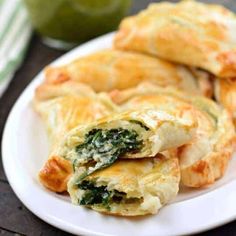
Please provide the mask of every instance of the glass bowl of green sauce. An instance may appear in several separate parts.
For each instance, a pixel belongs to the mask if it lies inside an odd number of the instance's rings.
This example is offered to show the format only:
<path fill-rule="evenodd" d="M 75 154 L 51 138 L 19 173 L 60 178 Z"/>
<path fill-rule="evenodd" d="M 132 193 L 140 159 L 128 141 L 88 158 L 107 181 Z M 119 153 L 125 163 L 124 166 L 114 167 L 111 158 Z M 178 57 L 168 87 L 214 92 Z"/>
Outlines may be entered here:
<path fill-rule="evenodd" d="M 27 9 L 32 23 L 38 33 L 39 32 L 43 37 L 43 41 L 50 46 L 63 49 L 69 49 L 88 40 L 116 29 L 121 20 L 127 13 L 131 5 L 131 0 L 24 0 Z"/>

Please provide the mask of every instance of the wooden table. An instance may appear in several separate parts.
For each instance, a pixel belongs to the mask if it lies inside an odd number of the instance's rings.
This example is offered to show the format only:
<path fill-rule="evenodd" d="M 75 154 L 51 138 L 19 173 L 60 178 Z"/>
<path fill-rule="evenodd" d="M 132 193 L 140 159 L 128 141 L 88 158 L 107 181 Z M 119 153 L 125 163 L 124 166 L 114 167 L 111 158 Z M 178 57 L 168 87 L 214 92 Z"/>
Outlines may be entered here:
<path fill-rule="evenodd" d="M 46 236 L 61 235 L 70 235 L 53 227 L 42 221 L 31 213 L 17 198 L 9 185 L 3 170 L 2 164 L 0 160 L 0 235 L 31 235 L 35 236 L 40 235 Z M 34 35 L 32 38 L 25 60 L 21 68 L 17 72 L 8 89 L 0 100 L 0 143 L 5 122 L 12 106 L 20 94 L 36 74 L 46 65 L 64 53 L 64 52 L 52 49 L 42 44 L 38 36 Z M 236 220 L 234 222 L 210 231 L 198 235 L 206 236 L 208 235 L 225 236 L 229 235 L 231 236 L 236 235 Z M 134 4 L 131 13 L 134 13 L 145 7 L 152 0 L 134 0 Z M 207 2 L 218 2 L 222 3 L 236 11 L 236 0 L 230 0 L 226 1 L 220 0 L 210 0 Z M 203 215 L 204 213 L 204 209 L 202 209 Z M 236 205 L 236 198 L 235 203 Z"/>

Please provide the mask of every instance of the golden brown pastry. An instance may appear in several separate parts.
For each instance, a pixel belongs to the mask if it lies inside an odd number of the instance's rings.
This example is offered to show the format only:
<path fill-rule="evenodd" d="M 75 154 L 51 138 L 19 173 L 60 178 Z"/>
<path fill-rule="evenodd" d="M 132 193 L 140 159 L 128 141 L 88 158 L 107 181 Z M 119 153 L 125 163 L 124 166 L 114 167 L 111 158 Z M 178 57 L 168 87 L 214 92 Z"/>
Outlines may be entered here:
<path fill-rule="evenodd" d="M 83 84 L 78 83 L 73 81 L 69 81 L 58 84 L 50 84 L 44 83 L 37 88 L 36 91 L 34 101 L 34 107 L 36 111 L 41 117 L 46 125 L 48 133 L 51 138 L 52 143 L 56 143 L 58 139 L 62 136 L 68 131 L 75 127 L 79 124 L 84 123 L 88 123 L 96 119 L 109 114 L 116 109 L 115 105 L 111 102 L 109 98 L 103 95 L 103 96 L 96 95 L 96 93 L 89 87 Z"/>
<path fill-rule="evenodd" d="M 217 79 L 214 81 L 215 85 L 214 92 L 215 90 L 215 96 L 218 102 L 224 106 L 226 108 L 227 108 L 232 115 L 233 116 L 235 127 L 236 125 L 236 78 L 231 78 L 227 79 Z"/>
<path fill-rule="evenodd" d="M 111 166 L 105 169 L 98 171 L 87 177 L 80 183 L 77 182 L 79 177 L 76 172 L 70 180 L 68 185 L 68 189 L 73 203 L 92 208 L 94 210 L 108 214 L 127 216 L 133 216 L 151 214 L 155 214 L 161 207 L 169 202 L 177 195 L 179 188 L 180 173 L 179 168 L 178 161 L 176 158 L 168 159 L 161 155 L 158 155 L 154 158 L 150 158 L 135 160 L 119 160 Z"/>
<path fill-rule="evenodd" d="M 216 77 L 212 74 L 208 72 L 198 68 L 192 67 L 188 67 L 188 68 L 196 79 L 199 88 L 202 93 L 200 94 L 199 92 L 198 94 L 196 93 L 193 95 L 201 95 L 205 96 L 209 98 L 212 98 L 213 96 L 213 86 L 214 88 L 213 82 Z M 182 89 L 183 92 L 188 92 L 188 90 Z M 176 89 L 178 89 L 177 86 Z"/>
<path fill-rule="evenodd" d="M 119 160 L 111 166 L 99 171 L 93 173 L 85 177 L 82 182 L 78 183 L 81 177 L 80 172 L 82 168 L 78 167 L 76 161 L 70 160 L 71 151 L 68 152 L 68 157 L 64 158 L 58 151 L 58 144 L 62 136 L 75 126 L 82 123 L 88 123 L 98 117 L 118 110 L 105 95 L 95 95 L 92 90 L 83 85 L 70 81 L 57 84 L 44 84 L 39 87 L 36 92 L 35 105 L 36 110 L 41 116 L 46 124 L 53 143 L 56 142 L 51 151 L 48 159 L 39 175 L 40 180 L 43 185 L 53 191 L 60 192 L 67 190 L 67 184 L 69 180 L 69 192 L 73 202 L 82 205 L 93 208 L 95 210 L 111 214 L 132 216 L 137 215 L 155 214 L 164 205 L 173 199 L 177 194 L 179 187 L 180 172 L 177 158 L 167 159 L 159 154 L 154 158 L 134 160 Z M 145 121 L 149 116 L 148 124 L 148 129 L 159 127 L 160 142 L 157 144 L 157 148 L 163 149 L 185 143 L 185 140 L 189 140 L 196 125 L 193 120 L 188 120 L 188 116 L 191 112 L 187 112 L 178 119 L 169 114 L 164 110 L 155 115 L 160 115 L 159 123 L 153 123 L 155 117 L 147 112 L 138 118 Z M 147 131 L 147 127 L 141 126 L 141 121 L 137 121 L 133 112 L 129 128 L 136 128 L 137 132 L 144 131 L 139 135 L 145 138 L 145 134 L 152 131 Z M 123 145 L 128 144 L 127 149 L 134 151 L 135 143 L 129 142 L 134 137 L 132 132 L 131 135 L 124 135 Z M 169 130 L 172 134 L 174 130 L 178 142 L 174 142 L 172 137 L 168 138 L 165 132 Z M 71 145 L 75 145 L 76 139 L 72 136 L 67 142 Z M 106 158 L 106 146 L 103 146 L 102 158 Z M 143 155 L 150 153 L 156 148 L 152 149 L 147 150 L 143 149 Z M 112 138 L 115 143 L 118 140 L 113 133 Z M 110 119 L 117 120 L 113 114 Z M 137 147 L 142 145 L 138 139 Z M 96 143 L 99 137 L 96 132 Z M 130 154 L 135 157 L 135 152 Z M 123 127 L 124 123 L 118 125 Z M 102 119 L 107 121 L 107 117 Z M 122 152 L 125 151 L 123 146 Z M 86 154 L 83 149 L 82 153 Z M 86 127 L 91 125 L 87 124 Z"/>
<path fill-rule="evenodd" d="M 236 27 L 236 18 L 234 13 L 219 5 L 209 4 L 189 0 L 176 3 L 164 2 L 152 4 L 145 10 L 134 16 L 125 18 L 122 22 L 119 30 L 115 37 L 114 44 L 115 48 L 141 52 L 158 56 L 164 59 L 179 63 L 204 69 L 220 77 L 232 77 L 236 76 L 236 39 L 235 35 Z"/>
<path fill-rule="evenodd" d="M 42 184 L 53 191 L 60 192 L 67 190 L 67 182 L 70 176 L 73 171 L 71 163 L 67 160 L 57 155 L 54 155 L 54 150 L 65 134 L 70 130 L 80 124 L 84 123 L 88 123 L 109 114 L 115 110 L 115 107 L 109 99 L 103 96 L 97 96 L 90 88 L 85 85 L 70 81 L 67 82 L 63 82 L 56 84 L 42 84 L 37 88 L 34 101 L 34 107 L 36 111 L 41 117 L 46 126 L 51 143 L 50 154 L 48 159 L 44 166 L 39 173 L 39 178 Z"/>
<path fill-rule="evenodd" d="M 112 49 L 109 49 L 97 52 L 90 55 L 79 58 L 72 62 L 64 66 L 56 67 L 51 66 L 46 69 L 45 74 L 47 82 L 56 84 L 65 81 L 71 80 L 87 84 L 93 88 L 96 92 L 109 91 L 115 89 L 124 89 L 133 87 L 144 81 L 148 81 L 163 87 L 169 86 L 174 87 L 196 94 L 211 95 L 211 85 L 209 81 L 209 75 L 203 72 L 197 75 L 190 70 L 183 66 L 175 64 L 159 59 L 137 53 L 125 52 Z"/>
<path fill-rule="evenodd" d="M 121 91 L 112 91 L 111 96 L 115 102 L 121 106 L 124 110 L 132 108 L 137 108 L 142 109 L 142 107 L 156 108 L 159 109 L 163 107 L 174 107 L 174 111 L 177 117 L 191 105 L 194 110 L 195 116 L 198 121 L 198 126 L 195 138 L 188 144 L 186 144 L 179 148 L 177 154 L 180 160 L 181 176 L 181 181 L 185 186 L 196 187 L 201 187 L 212 183 L 223 175 L 234 150 L 235 134 L 234 128 L 232 122 L 231 117 L 226 110 L 222 108 L 212 101 L 206 98 L 194 96 L 191 97 L 185 94 L 175 90 L 167 89 L 158 87 L 151 84 L 140 84 L 137 88 Z"/>
<path fill-rule="evenodd" d="M 73 167 L 76 172 L 80 172 L 80 180 L 82 181 L 85 177 L 90 175 L 98 170 L 103 169 L 111 165 L 121 158 L 128 158 L 132 159 L 152 157 L 165 150 L 178 147 L 191 141 L 195 133 L 196 127 L 196 121 L 193 113 L 191 109 L 187 109 L 177 116 L 172 108 L 164 107 L 159 109 L 143 109 L 130 110 L 117 114 L 112 114 L 102 118 L 92 123 L 80 125 L 69 132 L 65 138 L 55 151 L 56 155 L 69 160 L 73 163 Z"/>

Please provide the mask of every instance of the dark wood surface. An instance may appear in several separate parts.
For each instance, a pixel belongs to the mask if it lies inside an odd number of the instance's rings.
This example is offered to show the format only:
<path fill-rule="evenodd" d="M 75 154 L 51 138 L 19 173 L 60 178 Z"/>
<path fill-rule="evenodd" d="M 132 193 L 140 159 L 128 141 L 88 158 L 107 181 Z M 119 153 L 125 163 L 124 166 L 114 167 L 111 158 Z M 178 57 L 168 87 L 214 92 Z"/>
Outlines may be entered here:
<path fill-rule="evenodd" d="M 32 214 L 17 198 L 9 185 L 2 166 L 2 162 L 0 160 L 0 235 L 8 236 L 15 235 L 31 235 L 36 236 L 40 235 L 47 236 L 53 236 L 70 235 L 47 224 Z M 49 48 L 41 43 L 40 38 L 35 34 L 32 39 L 24 62 L 20 69 L 16 72 L 15 76 L 10 85 L 0 100 L 0 143 L 5 122 L 9 112 L 14 103 L 20 94 L 36 74 L 49 63 L 64 53 L 64 52 Z M 236 221 L 210 231 L 198 235 L 205 236 L 215 235 L 218 236 L 236 236 Z M 134 0 L 134 4 L 130 13 L 134 13 L 145 7 L 152 0 Z M 236 11 L 236 0 L 225 0 L 219 1 L 210 0 L 207 2 L 218 2 L 224 4 L 232 9 Z M 204 214 L 204 209 L 202 209 L 202 214 Z M 235 203 L 236 205 L 236 198 Z"/>

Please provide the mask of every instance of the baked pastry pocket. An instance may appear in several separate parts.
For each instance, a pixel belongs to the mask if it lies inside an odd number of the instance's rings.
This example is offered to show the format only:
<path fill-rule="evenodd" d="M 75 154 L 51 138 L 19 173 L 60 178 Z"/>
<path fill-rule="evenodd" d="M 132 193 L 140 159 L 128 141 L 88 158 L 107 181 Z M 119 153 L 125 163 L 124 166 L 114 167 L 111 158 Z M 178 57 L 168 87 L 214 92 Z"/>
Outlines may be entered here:
<path fill-rule="evenodd" d="M 136 15 L 125 18 L 121 23 L 120 27 L 114 41 L 114 46 L 119 49 L 142 52 L 148 54 L 158 56 L 164 59 L 179 63 L 204 69 L 219 77 L 227 78 L 236 76 L 236 41 L 235 36 L 236 22 L 236 18 L 234 13 L 220 5 L 208 4 L 189 0 L 191 1 L 181 1 L 177 3 L 164 2 L 151 4 L 148 8 L 142 11 Z"/>
<path fill-rule="evenodd" d="M 224 174 L 234 150 L 235 140 L 235 132 L 231 116 L 226 110 L 211 100 L 200 96 L 190 96 L 173 89 L 167 89 L 155 86 L 151 84 L 141 84 L 138 87 L 124 91 L 112 91 L 111 96 L 116 103 L 124 110 L 128 110 L 132 107 L 134 109 L 146 107 L 159 109 L 167 106 L 177 117 L 182 115 L 182 112 L 192 108 L 198 125 L 195 137 L 188 143 L 179 148 L 175 151 L 171 151 L 171 156 L 178 156 L 180 161 L 181 177 L 181 183 L 186 186 L 195 187 L 200 187 L 208 185 L 212 183 L 224 175 Z"/>
<path fill-rule="evenodd" d="M 206 72 L 198 73 L 184 66 L 173 63 L 157 58 L 133 52 L 121 51 L 113 49 L 108 49 L 100 51 L 79 58 L 63 66 L 50 66 L 46 68 L 45 73 L 46 81 L 47 83 L 56 84 L 65 81 L 76 81 L 90 86 L 97 92 L 110 91 L 114 89 L 121 89 L 119 90 L 130 88 L 136 86 L 142 82 L 148 81 L 163 87 L 170 86 L 184 90 L 194 94 L 202 94 L 207 96 L 211 96 L 211 85 L 208 74 Z"/>
<path fill-rule="evenodd" d="M 133 159 L 150 157 L 154 157 L 158 153 L 162 151 L 180 146 L 190 141 L 194 136 L 196 129 L 196 122 L 191 111 L 187 111 L 180 117 L 176 117 L 167 109 L 141 109 L 139 110 L 131 110 L 121 113 L 108 116 L 100 119 L 93 123 L 86 125 L 81 125 L 69 132 L 65 139 L 58 148 L 56 155 L 64 158 L 70 160 L 74 167 L 75 171 L 79 170 L 81 174 L 81 180 L 96 171 L 112 165 L 117 159 L 124 158 L 129 158 Z"/>

